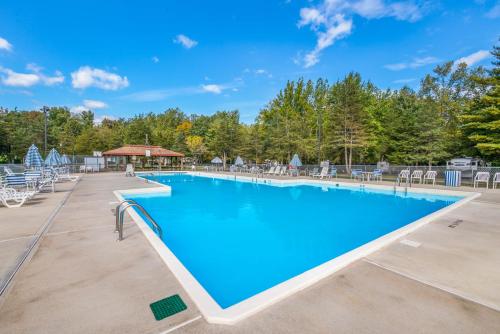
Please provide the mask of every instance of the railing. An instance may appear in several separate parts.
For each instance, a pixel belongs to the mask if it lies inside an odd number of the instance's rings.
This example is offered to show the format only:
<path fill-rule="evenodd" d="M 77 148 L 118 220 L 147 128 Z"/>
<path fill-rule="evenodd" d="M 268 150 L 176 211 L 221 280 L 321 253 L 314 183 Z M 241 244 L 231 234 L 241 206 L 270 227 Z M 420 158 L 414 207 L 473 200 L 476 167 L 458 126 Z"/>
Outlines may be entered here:
<path fill-rule="evenodd" d="M 115 224 L 116 222 L 115 232 L 118 232 L 119 236 L 118 237 L 118 241 L 123 241 L 123 224 L 124 214 L 126 210 L 131 207 L 136 207 L 150 222 L 153 226 L 161 240 L 162 238 L 162 229 L 140 204 L 139 204 L 133 200 L 129 199 L 121 202 L 116 206 L 115 213 L 116 219 Z"/>

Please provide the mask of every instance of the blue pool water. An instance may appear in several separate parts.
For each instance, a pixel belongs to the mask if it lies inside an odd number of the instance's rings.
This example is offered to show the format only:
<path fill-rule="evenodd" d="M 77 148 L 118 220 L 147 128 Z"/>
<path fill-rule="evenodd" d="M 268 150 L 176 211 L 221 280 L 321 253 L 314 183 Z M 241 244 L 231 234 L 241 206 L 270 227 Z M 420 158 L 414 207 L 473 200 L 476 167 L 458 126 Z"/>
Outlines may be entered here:
<path fill-rule="evenodd" d="M 146 209 L 161 227 L 163 231 L 163 241 L 219 305 L 226 308 L 388 233 L 455 202 L 461 198 L 429 195 L 406 196 L 388 191 L 371 191 L 358 188 L 325 187 L 306 185 L 284 187 L 194 176 L 183 174 L 146 177 L 151 180 L 172 186 L 171 196 L 156 194 L 126 196 L 134 199 Z"/>

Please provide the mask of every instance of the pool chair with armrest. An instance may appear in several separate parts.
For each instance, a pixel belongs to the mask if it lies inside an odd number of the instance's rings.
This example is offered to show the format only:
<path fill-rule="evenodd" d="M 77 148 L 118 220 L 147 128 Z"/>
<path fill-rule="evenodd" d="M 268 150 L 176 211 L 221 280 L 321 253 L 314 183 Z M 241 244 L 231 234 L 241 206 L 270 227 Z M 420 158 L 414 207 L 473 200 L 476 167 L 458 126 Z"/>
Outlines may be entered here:
<path fill-rule="evenodd" d="M 413 183 L 413 180 L 418 180 L 419 183 L 423 183 L 422 182 L 423 171 L 421 170 L 414 170 L 411 175 L 410 178 L 410 182 Z"/>
<path fill-rule="evenodd" d="M 313 172 L 309 172 L 309 176 L 314 177 L 315 174 L 316 176 L 319 172 L 319 168 L 315 167 L 314 167 L 312 171 Z"/>
<path fill-rule="evenodd" d="M 423 177 L 423 184 L 426 184 L 427 181 L 431 182 L 432 180 L 432 185 L 436 185 L 435 184 L 437 173 L 437 171 L 429 171 L 431 170 L 427 171 Z"/>
<path fill-rule="evenodd" d="M 486 184 L 486 188 L 488 189 L 489 187 L 489 183 L 490 173 L 488 172 L 477 172 L 476 176 L 475 174 L 473 185 L 475 189 L 481 182 L 482 182 Z"/>
<path fill-rule="evenodd" d="M 498 172 L 494 174 L 492 182 L 492 188 L 496 190 L 497 184 L 500 184 L 500 172 Z"/>
<path fill-rule="evenodd" d="M 363 171 L 360 169 L 354 169 L 352 170 L 351 171 L 351 178 L 356 179 L 360 179 L 360 181 L 363 177 Z"/>
<path fill-rule="evenodd" d="M 408 169 L 403 169 L 405 170 L 401 170 L 401 172 L 399 174 L 397 180 L 399 185 L 404 180 L 407 184 L 410 180 L 410 170 Z"/>
<path fill-rule="evenodd" d="M 382 181 L 383 171 L 380 169 L 374 169 L 372 174 L 372 178 L 376 181 Z"/>
<path fill-rule="evenodd" d="M 311 176 L 316 177 L 317 177 L 321 179 L 323 179 L 323 178 L 328 176 L 328 171 L 329 167 L 322 167 L 320 173 L 318 173 L 314 175 Z"/>
<path fill-rule="evenodd" d="M 126 177 L 130 176 L 131 177 L 135 176 L 135 173 L 134 168 L 132 164 L 127 164 L 126 167 L 125 175 Z"/>
<path fill-rule="evenodd" d="M 263 174 L 274 174 L 276 167 L 277 166 L 271 166 L 269 170 L 264 172 Z"/>
<path fill-rule="evenodd" d="M 337 178 L 337 169 L 335 168 L 331 168 L 329 173 L 327 175 L 328 178 L 331 179 L 334 177 Z"/>

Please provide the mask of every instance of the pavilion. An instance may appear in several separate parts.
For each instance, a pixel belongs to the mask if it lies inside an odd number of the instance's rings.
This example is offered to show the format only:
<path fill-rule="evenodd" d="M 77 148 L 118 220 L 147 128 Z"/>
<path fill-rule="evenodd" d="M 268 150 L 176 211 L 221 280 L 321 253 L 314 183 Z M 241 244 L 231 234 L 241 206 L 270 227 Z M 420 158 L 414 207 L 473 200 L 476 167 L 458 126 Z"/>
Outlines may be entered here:
<path fill-rule="evenodd" d="M 103 152 L 102 154 L 105 158 L 106 167 L 113 168 L 124 168 L 127 163 L 132 163 L 135 167 L 146 168 L 151 168 L 156 167 L 160 168 L 164 166 L 167 167 L 182 166 L 184 154 L 163 148 L 161 146 L 143 145 L 125 145 L 125 146 L 107 151 Z"/>

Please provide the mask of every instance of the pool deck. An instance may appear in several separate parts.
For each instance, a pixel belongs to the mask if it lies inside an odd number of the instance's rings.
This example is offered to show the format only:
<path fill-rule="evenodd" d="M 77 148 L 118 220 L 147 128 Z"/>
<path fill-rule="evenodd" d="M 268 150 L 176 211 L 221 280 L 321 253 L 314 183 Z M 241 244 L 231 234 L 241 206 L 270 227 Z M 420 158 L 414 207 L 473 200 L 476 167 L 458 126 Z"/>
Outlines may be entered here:
<path fill-rule="evenodd" d="M 79 184 L 64 184 L 59 192 L 45 195 L 28 207 L 17 209 L 0 208 L 0 270 L 8 255 L 21 247 L 14 242 L 30 238 L 45 224 L 50 223 L 48 231 L 42 238 L 30 261 L 24 265 L 14 278 L 7 293 L 0 297 L 0 333 L 304 333 L 499 333 L 500 319 L 500 190 L 481 190 L 482 196 L 462 206 L 403 238 L 412 241 L 411 245 L 396 242 L 354 263 L 314 285 L 232 326 L 214 325 L 207 323 L 183 289 L 135 224 L 126 222 L 125 241 L 117 242 L 110 202 L 116 201 L 112 190 L 150 187 L 154 186 L 136 178 L 125 178 L 122 173 L 103 173 L 83 176 Z M 180 294 L 188 306 L 187 310 L 161 321 L 155 321 L 148 304 L 173 294 Z M 461 187 L 466 192 L 473 188 Z"/>

